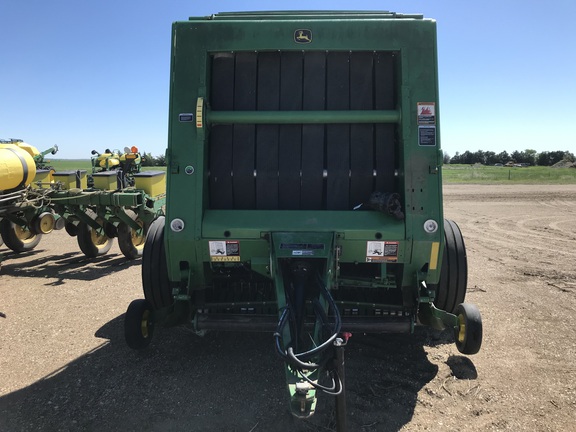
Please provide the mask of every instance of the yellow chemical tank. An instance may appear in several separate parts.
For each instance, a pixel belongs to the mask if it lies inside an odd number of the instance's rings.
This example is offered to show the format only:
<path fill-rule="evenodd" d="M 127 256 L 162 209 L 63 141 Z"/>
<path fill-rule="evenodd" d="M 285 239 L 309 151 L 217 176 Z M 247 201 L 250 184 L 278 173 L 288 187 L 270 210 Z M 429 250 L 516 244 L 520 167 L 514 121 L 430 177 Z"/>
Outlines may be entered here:
<path fill-rule="evenodd" d="M 108 150 L 98 156 L 96 160 L 99 167 L 107 170 L 112 169 L 116 167 L 120 164 L 119 155 L 117 151 L 112 152 Z"/>
<path fill-rule="evenodd" d="M 18 146 L 20 149 L 24 150 L 30 154 L 33 158 L 39 155 L 41 155 L 40 154 L 39 150 L 35 147 L 22 141 L 18 141 L 13 143 Z"/>
<path fill-rule="evenodd" d="M 16 144 L 6 144 L 0 143 L 0 190 L 8 190 L 21 188 L 30 184 L 33 180 L 36 174 L 36 167 L 35 162 L 29 150 L 21 147 Z"/>

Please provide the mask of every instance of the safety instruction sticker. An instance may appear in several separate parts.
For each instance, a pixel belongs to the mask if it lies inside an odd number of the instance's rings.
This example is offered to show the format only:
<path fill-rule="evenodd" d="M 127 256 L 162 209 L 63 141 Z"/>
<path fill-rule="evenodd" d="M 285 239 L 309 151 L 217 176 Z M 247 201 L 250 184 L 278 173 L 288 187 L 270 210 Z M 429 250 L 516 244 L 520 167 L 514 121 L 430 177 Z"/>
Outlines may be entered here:
<path fill-rule="evenodd" d="M 399 242 L 395 241 L 368 241 L 367 244 L 366 262 L 395 262 L 398 260 L 398 256 Z"/>
<path fill-rule="evenodd" d="M 436 117 L 435 102 L 418 102 L 417 105 L 418 125 L 436 125 Z"/>
<path fill-rule="evenodd" d="M 240 262 L 240 245 L 239 241 L 209 241 L 210 258 L 212 262 Z"/>
<path fill-rule="evenodd" d="M 420 146 L 436 146 L 436 126 L 418 126 L 418 141 Z"/>

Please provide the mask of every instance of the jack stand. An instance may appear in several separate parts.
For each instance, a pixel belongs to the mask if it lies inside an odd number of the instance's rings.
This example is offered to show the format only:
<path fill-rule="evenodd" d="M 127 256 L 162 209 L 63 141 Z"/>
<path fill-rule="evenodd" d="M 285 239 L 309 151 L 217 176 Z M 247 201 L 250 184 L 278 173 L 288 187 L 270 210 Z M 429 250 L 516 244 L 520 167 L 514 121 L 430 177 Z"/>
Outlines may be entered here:
<path fill-rule="evenodd" d="M 346 407 L 345 378 L 345 347 L 347 344 L 348 340 L 351 336 L 351 333 L 343 333 L 342 338 L 338 338 L 334 341 L 335 353 L 334 364 L 336 372 L 340 380 L 341 387 L 341 391 L 336 397 L 336 432 L 347 432 Z"/>

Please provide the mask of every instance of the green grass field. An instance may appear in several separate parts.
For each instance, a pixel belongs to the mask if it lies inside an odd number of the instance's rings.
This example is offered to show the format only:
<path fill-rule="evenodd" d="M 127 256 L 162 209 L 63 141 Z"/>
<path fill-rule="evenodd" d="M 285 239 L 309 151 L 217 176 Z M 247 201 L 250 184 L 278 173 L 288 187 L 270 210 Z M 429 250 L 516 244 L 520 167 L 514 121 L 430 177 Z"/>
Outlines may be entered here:
<path fill-rule="evenodd" d="M 50 158 L 48 165 L 53 167 L 57 171 L 83 170 L 87 170 L 90 174 L 92 169 L 91 165 L 91 161 L 88 159 L 54 159 Z M 156 166 L 152 167 L 142 167 L 142 171 L 165 171 L 167 167 L 161 167 Z"/>
<path fill-rule="evenodd" d="M 534 166 L 528 167 L 504 167 L 473 165 L 444 165 L 442 169 L 443 171 L 443 182 L 447 184 L 454 183 L 487 184 L 576 184 L 576 169 L 572 168 L 558 168 Z"/>
<path fill-rule="evenodd" d="M 443 182 L 447 184 L 454 183 L 487 184 L 576 184 L 576 169 L 572 168 L 557 168 L 533 166 L 534 167 L 508 167 L 457 165 L 444 165 L 442 169 L 443 171 Z M 91 171 L 91 165 L 90 160 L 86 159 L 75 160 L 59 159 L 51 159 L 50 165 L 54 167 L 57 171 L 64 171 L 80 169 Z M 143 167 L 143 170 L 166 170 L 166 167 Z"/>

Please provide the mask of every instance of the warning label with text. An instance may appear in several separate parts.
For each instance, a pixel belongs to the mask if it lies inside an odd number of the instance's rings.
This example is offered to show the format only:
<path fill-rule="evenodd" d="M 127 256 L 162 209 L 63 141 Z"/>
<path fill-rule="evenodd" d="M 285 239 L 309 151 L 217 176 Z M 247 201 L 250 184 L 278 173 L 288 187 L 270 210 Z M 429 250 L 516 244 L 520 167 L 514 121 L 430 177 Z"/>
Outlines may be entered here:
<path fill-rule="evenodd" d="M 395 241 L 368 241 L 367 244 L 366 262 L 395 262 L 398 260 L 398 256 L 399 242 Z"/>
<path fill-rule="evenodd" d="M 211 261 L 216 262 L 240 262 L 240 246 L 239 241 L 209 241 L 209 249 Z"/>

